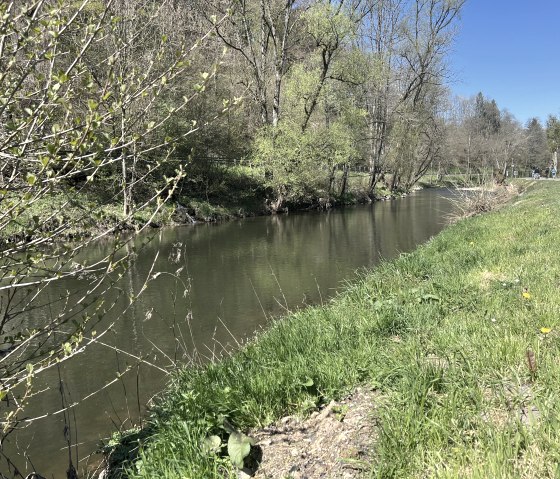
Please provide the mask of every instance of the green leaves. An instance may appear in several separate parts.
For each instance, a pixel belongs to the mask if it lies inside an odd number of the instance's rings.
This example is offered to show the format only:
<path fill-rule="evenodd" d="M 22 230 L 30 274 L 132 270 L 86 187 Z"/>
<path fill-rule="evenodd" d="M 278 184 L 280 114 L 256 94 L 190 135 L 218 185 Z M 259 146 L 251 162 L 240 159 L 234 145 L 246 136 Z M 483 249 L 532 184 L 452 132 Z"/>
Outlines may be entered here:
<path fill-rule="evenodd" d="M 63 72 L 61 72 L 57 75 L 53 75 L 53 79 L 59 83 L 59 84 L 63 84 L 69 81 L 70 79 L 69 75 Z"/>
<path fill-rule="evenodd" d="M 227 453 L 232 464 L 239 469 L 243 468 L 245 459 L 250 453 L 251 447 L 256 442 L 252 438 L 235 429 L 221 413 L 218 417 L 219 428 L 230 435 L 227 442 Z M 204 454 L 211 455 L 220 455 L 223 447 L 221 438 L 217 435 L 208 435 L 202 442 L 201 447 Z"/>
<path fill-rule="evenodd" d="M 31 186 L 35 185 L 37 178 L 34 174 L 28 173 L 27 172 L 26 178 L 26 182 Z"/>
<path fill-rule="evenodd" d="M 220 452 L 222 444 L 220 437 L 216 435 L 212 435 L 207 437 L 203 440 L 202 449 L 205 454 L 217 454 Z"/>
<path fill-rule="evenodd" d="M 312 378 L 308 377 L 306 377 L 304 381 L 301 384 L 302 386 L 307 387 L 312 387 L 314 384 L 314 382 Z"/>
<path fill-rule="evenodd" d="M 253 439 L 242 433 L 238 432 L 233 432 L 229 437 L 227 446 L 228 454 L 233 465 L 240 469 L 243 468 L 244 459 L 249 455 L 251 447 L 254 443 Z"/>

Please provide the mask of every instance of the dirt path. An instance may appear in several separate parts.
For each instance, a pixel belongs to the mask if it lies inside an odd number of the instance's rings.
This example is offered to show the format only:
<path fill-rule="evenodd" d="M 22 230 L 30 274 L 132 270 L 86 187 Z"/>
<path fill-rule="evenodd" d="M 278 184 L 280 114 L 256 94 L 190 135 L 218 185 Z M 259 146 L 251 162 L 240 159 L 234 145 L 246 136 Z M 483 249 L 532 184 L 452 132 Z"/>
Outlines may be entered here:
<path fill-rule="evenodd" d="M 361 387 L 347 398 L 339 402 L 332 402 L 321 410 L 312 414 L 308 419 L 302 421 L 290 416 L 284 418 L 274 425 L 262 430 L 252 431 L 251 436 L 256 439 L 259 452 L 257 471 L 243 470 L 239 475 L 240 479 L 251 477 L 259 479 L 352 479 L 361 477 L 363 472 L 367 471 L 372 457 L 372 448 L 376 435 L 376 428 L 374 416 L 376 392 Z"/>

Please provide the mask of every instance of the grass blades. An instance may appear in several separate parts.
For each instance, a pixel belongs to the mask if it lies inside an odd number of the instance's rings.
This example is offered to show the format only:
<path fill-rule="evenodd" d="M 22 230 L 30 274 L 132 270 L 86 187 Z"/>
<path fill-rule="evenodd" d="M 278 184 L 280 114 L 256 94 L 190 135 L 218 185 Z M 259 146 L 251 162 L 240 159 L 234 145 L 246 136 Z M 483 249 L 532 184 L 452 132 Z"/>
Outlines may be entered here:
<path fill-rule="evenodd" d="M 286 414 L 304 414 L 366 382 L 379 390 L 376 412 L 379 431 L 370 472 L 372 478 L 436 477 L 441 478 L 558 478 L 560 458 L 560 313 L 558 298 L 560 293 L 560 182 L 540 182 L 504 209 L 455 224 L 414 252 L 376 268 L 327 306 L 307 309 L 275 322 L 272 327 L 231 357 L 203 368 L 178 371 L 169 387 L 156 402 L 150 418 L 151 435 L 139 444 L 138 459 L 127 467 L 129 478 L 208 478 L 237 477 L 226 454 L 203 454 L 201 444 L 206 435 L 217 434 L 227 442 L 224 420 L 239 430 L 266 425 Z"/>

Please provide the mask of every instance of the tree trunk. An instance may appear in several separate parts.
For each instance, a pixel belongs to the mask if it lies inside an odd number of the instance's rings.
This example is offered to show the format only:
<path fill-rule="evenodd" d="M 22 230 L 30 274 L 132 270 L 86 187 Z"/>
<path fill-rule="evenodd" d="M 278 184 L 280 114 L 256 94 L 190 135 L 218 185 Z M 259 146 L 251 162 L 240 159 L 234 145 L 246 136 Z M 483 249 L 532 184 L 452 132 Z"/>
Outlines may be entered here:
<path fill-rule="evenodd" d="M 390 188 L 391 193 L 395 192 L 399 185 L 400 176 L 397 171 L 395 171 L 392 177 Z"/>
<path fill-rule="evenodd" d="M 338 166 L 334 165 L 331 170 L 331 172 L 329 176 L 329 182 L 328 191 L 329 199 L 332 195 L 334 190 L 334 185 L 336 173 L 336 169 L 337 167 Z"/>
<path fill-rule="evenodd" d="M 127 179 L 127 173 L 126 156 L 125 152 L 123 152 L 121 161 L 122 179 L 123 208 L 123 212 L 124 216 L 128 216 L 130 212 L 130 204 L 129 191 L 129 187 Z"/>
<path fill-rule="evenodd" d="M 275 200 L 270 202 L 270 209 L 272 213 L 278 213 L 283 207 L 283 206 L 285 199 L 283 193 L 279 192 Z"/>
<path fill-rule="evenodd" d="M 340 196 L 346 195 L 348 177 L 349 167 L 348 163 L 343 164 L 343 173 L 341 186 L 340 191 Z"/>

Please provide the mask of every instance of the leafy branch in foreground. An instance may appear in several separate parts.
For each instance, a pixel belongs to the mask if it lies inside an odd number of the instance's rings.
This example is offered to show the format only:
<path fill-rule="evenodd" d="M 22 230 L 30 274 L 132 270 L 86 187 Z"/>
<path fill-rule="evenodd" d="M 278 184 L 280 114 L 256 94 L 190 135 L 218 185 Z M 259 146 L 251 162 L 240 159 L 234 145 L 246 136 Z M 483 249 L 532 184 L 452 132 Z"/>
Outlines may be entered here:
<path fill-rule="evenodd" d="M 141 231 L 163 210 L 185 173 L 181 164 L 171 169 L 165 163 L 173 155 L 175 143 L 205 126 L 192 121 L 189 127 L 169 137 L 166 128 L 170 119 L 186 109 L 216 74 L 219 63 L 198 74 L 193 74 L 189 58 L 210 33 L 194 41 L 166 35 L 171 26 L 161 18 L 172 2 L 145 3 L 134 0 L 84 0 L 73 2 L 58 0 L 20 0 L 0 3 L 0 385 L 2 440 L 15 428 L 28 400 L 34 393 L 35 376 L 78 353 L 105 333 L 93 331 L 109 309 L 118 308 L 119 298 L 101 299 L 118 283 L 137 251 L 119 236 L 106 251 L 93 260 L 85 260 L 83 250 L 95 240 L 126 228 L 134 220 Z M 64 278 L 76 280 L 77 291 L 52 294 L 50 284 Z M 120 201 L 123 209 L 104 222 L 107 206 Z M 104 198 L 100 203 L 80 203 L 79 199 L 93 193 Z M 67 209 L 79 203 L 82 213 L 68 216 Z M 162 109 L 163 99 L 173 96 L 173 108 Z M 42 321 L 29 320 L 29 313 L 41 311 Z M 224 102 L 224 111 L 235 105 L 238 101 Z M 85 229 L 93 233 L 85 237 L 78 233 Z M 136 298 L 130 294 L 125 304 L 131 304 Z M 72 236 L 72 242 L 62 242 Z"/>

